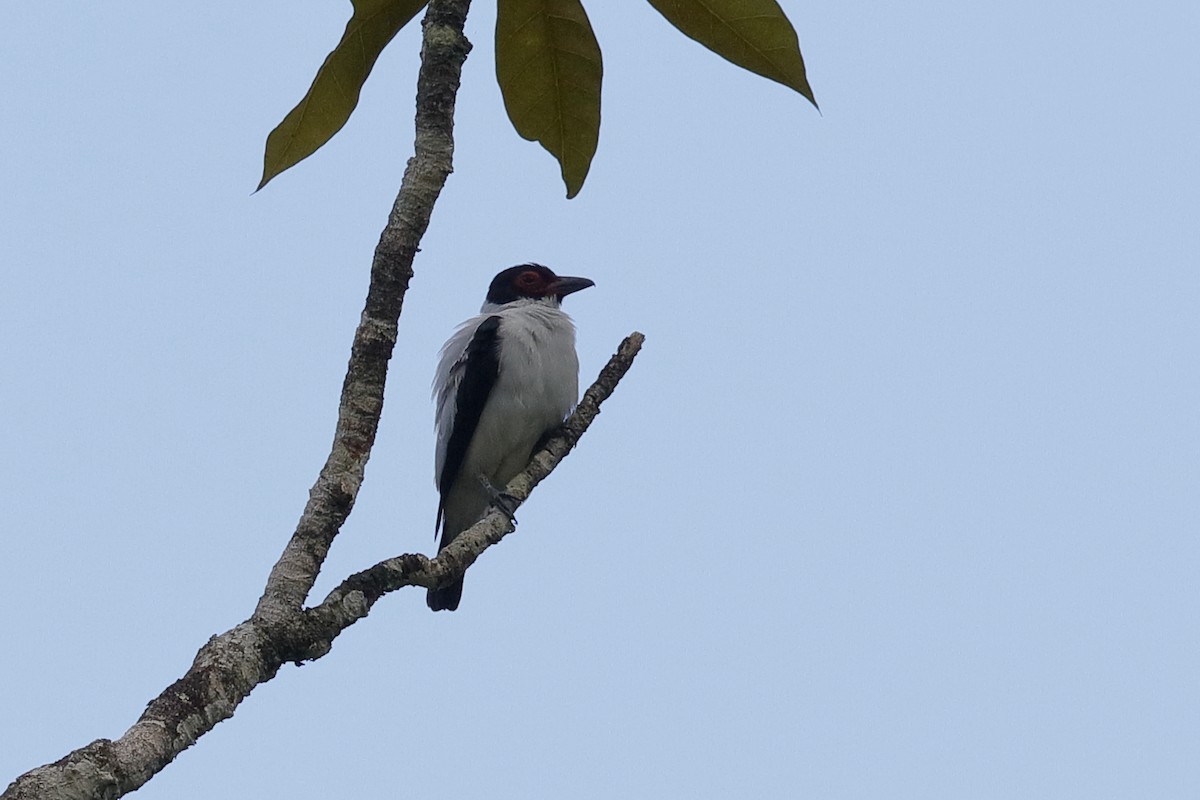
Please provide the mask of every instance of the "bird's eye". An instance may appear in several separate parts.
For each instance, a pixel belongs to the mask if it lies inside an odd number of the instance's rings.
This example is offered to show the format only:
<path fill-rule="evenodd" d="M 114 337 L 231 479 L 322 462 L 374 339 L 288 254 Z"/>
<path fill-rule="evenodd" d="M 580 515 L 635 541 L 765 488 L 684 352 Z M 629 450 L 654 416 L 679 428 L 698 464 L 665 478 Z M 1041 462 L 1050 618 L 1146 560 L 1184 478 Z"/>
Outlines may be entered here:
<path fill-rule="evenodd" d="M 520 274 L 517 280 L 518 285 L 524 288 L 532 288 L 538 286 L 540 283 L 540 276 L 535 272 L 531 271 L 527 271 Z"/>

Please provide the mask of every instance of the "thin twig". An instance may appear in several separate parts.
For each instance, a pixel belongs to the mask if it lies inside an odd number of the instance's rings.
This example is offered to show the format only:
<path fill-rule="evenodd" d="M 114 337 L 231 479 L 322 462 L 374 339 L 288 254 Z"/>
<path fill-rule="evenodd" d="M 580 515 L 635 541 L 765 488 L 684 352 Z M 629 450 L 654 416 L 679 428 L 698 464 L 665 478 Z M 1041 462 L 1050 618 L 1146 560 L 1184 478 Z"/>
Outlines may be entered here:
<path fill-rule="evenodd" d="M 497 543 L 514 529 L 508 514 L 493 505 L 482 518 L 459 536 L 433 559 L 417 554 L 406 554 L 386 560 L 349 577 L 330 593 L 322 603 L 305 613 L 320 628 L 312 657 L 324 654 L 335 637 L 348 626 L 367 615 L 375 602 L 385 594 L 407 586 L 437 587 L 458 579 L 488 547 Z M 509 482 L 505 491 L 519 507 L 542 480 L 549 475 L 570 452 L 600 412 L 600 406 L 613 392 L 631 366 L 644 341 L 642 333 L 634 332 L 624 340 L 566 421 L 532 458 L 526 468 Z"/>

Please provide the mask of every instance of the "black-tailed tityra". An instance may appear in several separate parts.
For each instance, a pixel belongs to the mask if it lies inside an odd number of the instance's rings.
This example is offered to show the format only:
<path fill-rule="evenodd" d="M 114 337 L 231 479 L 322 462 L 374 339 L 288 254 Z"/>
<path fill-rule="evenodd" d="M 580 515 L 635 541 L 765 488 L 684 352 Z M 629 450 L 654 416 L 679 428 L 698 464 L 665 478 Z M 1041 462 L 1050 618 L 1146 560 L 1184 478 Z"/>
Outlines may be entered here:
<path fill-rule="evenodd" d="M 443 347 L 434 385 L 437 435 L 435 478 L 440 494 L 438 524 L 441 528 L 440 551 L 481 517 L 500 490 L 527 465 L 536 445 L 566 417 L 578 400 L 578 368 L 573 321 L 559 308 L 564 296 L 594 285 L 588 278 L 560 277 L 544 266 L 529 263 L 501 271 L 492 281 L 480 314 L 464 323 Z M 427 603 L 432 610 L 456 610 L 461 599 L 462 580 L 427 593 Z"/>

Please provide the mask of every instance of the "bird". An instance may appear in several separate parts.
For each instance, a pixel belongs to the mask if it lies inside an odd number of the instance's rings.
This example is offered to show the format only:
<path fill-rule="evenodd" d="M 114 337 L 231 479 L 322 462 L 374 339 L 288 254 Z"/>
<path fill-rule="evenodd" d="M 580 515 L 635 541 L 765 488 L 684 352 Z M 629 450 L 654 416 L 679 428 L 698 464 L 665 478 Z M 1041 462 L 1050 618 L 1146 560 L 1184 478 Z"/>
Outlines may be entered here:
<path fill-rule="evenodd" d="M 502 270 L 491 281 L 480 313 L 462 324 L 442 348 L 434 382 L 436 442 L 435 480 L 440 497 L 434 536 L 440 530 L 439 553 L 481 517 L 511 479 L 524 469 L 536 448 L 559 426 L 578 401 L 578 359 L 575 347 L 575 326 L 560 305 L 566 296 L 595 285 L 589 278 L 560 276 L 541 264 L 529 263 Z M 433 611 L 458 609 L 464 584 L 461 578 L 450 585 L 427 590 L 427 604 Z"/>

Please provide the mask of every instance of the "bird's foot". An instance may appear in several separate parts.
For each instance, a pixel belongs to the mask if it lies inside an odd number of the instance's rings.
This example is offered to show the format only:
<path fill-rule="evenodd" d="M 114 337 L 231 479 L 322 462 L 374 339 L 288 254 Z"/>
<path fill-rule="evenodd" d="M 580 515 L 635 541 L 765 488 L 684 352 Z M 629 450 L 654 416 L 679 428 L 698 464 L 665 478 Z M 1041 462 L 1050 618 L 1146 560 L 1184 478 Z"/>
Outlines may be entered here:
<path fill-rule="evenodd" d="M 501 489 L 496 488 L 487 478 L 481 475 L 480 480 L 490 496 L 491 504 L 505 515 L 514 528 L 517 526 L 516 511 L 520 504 L 517 498 Z"/>
<path fill-rule="evenodd" d="M 502 491 L 498 491 L 493 495 L 492 500 L 494 506 L 504 513 L 507 518 L 514 528 L 518 525 L 515 515 L 516 511 L 519 506 L 519 501 L 512 495 Z"/>

